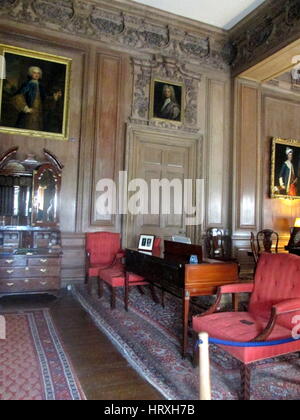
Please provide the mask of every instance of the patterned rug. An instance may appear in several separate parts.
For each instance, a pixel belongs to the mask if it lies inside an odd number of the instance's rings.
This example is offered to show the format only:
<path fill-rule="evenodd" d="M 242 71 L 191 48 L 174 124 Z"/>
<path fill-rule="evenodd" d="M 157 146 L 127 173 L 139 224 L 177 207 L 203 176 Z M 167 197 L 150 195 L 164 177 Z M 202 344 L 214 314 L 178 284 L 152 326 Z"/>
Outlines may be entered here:
<path fill-rule="evenodd" d="M 101 300 L 89 295 L 84 286 L 78 286 L 73 289 L 73 294 L 93 319 L 95 323 L 110 339 L 122 353 L 133 367 L 167 399 L 172 400 L 198 400 L 198 369 L 194 369 L 188 359 L 182 360 L 180 353 L 180 343 L 178 338 L 181 330 L 180 316 L 181 312 L 181 301 L 166 293 L 166 304 L 165 308 L 155 304 L 148 293 L 143 296 L 136 290 L 130 291 L 130 309 L 127 314 L 124 309 L 122 291 L 118 290 L 117 309 L 110 311 L 109 296 L 105 295 Z M 300 400 L 300 358 L 296 355 L 292 355 L 258 363 L 253 370 L 251 397 L 256 400 Z M 222 350 L 215 346 L 210 346 L 212 396 L 213 400 L 234 400 L 239 399 L 240 385 L 240 366 L 238 361 L 232 358 Z"/>
<path fill-rule="evenodd" d="M 82 391 L 54 327 L 50 314 L 47 309 L 4 314 L 6 323 L 6 340 L 0 340 L 0 400 L 81 400 L 86 399 Z"/>

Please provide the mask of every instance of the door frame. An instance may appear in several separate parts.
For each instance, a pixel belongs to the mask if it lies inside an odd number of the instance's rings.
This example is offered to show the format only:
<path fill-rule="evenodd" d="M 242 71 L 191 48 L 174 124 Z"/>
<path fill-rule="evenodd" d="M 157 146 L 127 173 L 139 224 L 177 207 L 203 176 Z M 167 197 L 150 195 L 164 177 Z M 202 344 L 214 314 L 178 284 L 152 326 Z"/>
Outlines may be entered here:
<path fill-rule="evenodd" d="M 139 144 L 143 143 L 148 144 L 159 144 L 169 146 L 179 146 L 183 143 L 191 149 L 189 171 L 189 177 L 192 179 L 202 179 L 204 171 L 203 152 L 203 136 L 200 132 L 192 133 L 181 131 L 177 131 L 145 126 L 141 126 L 128 123 L 126 133 L 125 172 L 126 170 L 128 175 L 128 182 L 137 177 L 138 165 L 138 158 Z M 134 216 L 128 214 L 123 216 L 122 235 L 123 247 L 131 246 L 135 243 L 134 232 Z M 202 226 L 191 226 L 187 228 L 187 233 L 191 238 L 193 243 L 201 243 L 201 238 Z"/>

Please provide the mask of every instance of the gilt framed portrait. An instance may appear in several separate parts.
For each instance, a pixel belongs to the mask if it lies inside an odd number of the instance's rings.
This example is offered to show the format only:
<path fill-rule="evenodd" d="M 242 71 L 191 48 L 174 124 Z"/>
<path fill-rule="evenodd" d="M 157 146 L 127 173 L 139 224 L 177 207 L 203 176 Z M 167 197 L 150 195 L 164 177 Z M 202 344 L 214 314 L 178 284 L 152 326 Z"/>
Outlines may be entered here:
<path fill-rule="evenodd" d="M 153 79 L 151 85 L 150 113 L 150 119 L 156 119 L 163 120 L 179 124 L 183 123 L 184 113 L 184 86 L 183 84 L 166 81 L 155 79 Z"/>
<path fill-rule="evenodd" d="M 0 55 L 5 73 L 0 82 L 0 132 L 40 137 L 49 137 L 64 140 L 68 139 L 70 80 L 72 63 L 71 59 L 0 44 Z"/>
<path fill-rule="evenodd" d="M 271 177 L 271 198 L 300 199 L 300 140 L 274 138 L 272 142 Z"/>

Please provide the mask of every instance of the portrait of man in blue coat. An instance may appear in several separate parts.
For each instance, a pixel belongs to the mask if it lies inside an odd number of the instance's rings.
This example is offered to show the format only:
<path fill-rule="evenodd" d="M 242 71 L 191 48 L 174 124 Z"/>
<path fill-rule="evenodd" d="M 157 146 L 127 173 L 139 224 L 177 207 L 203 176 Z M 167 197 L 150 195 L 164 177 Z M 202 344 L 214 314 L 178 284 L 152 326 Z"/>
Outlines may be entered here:
<path fill-rule="evenodd" d="M 44 58 L 34 57 L 32 52 L 28 55 L 20 53 L 12 49 L 12 52 L 9 51 L 5 52 L 6 70 L 6 78 L 2 84 L 2 93 L 0 90 L 0 126 L 5 130 L 21 130 L 23 135 L 43 135 L 41 133 L 66 135 L 68 110 L 67 102 L 71 67 L 69 62 L 56 62 L 51 55 L 48 61 L 46 54 Z"/>
<path fill-rule="evenodd" d="M 45 89 L 41 83 L 42 77 L 42 71 L 39 67 L 31 66 L 28 70 L 28 80 L 22 84 L 19 90 L 15 94 L 12 99 L 13 104 L 18 113 L 16 125 L 17 128 L 40 131 L 44 130 L 43 107 L 46 97 Z"/>
<path fill-rule="evenodd" d="M 290 196 L 297 196 L 298 192 L 297 193 L 298 175 L 298 168 L 295 167 L 293 162 L 294 152 L 293 148 L 287 147 L 286 152 L 287 160 L 283 164 L 281 168 L 279 176 L 279 180 L 280 190 L 282 194 Z"/>

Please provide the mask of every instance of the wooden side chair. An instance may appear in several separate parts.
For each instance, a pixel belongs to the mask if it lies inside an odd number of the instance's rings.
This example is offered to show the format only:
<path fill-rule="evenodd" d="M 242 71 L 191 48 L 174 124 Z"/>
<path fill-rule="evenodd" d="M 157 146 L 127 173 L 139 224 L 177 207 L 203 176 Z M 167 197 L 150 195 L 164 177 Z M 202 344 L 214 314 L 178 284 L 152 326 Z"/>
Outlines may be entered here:
<path fill-rule="evenodd" d="M 205 253 L 207 258 L 214 259 L 224 261 L 228 261 L 237 262 L 236 258 L 232 258 L 232 254 L 231 249 L 232 249 L 231 238 L 223 229 L 214 228 L 207 229 L 204 242 L 205 246 Z"/>
<path fill-rule="evenodd" d="M 279 237 L 278 233 L 269 229 L 265 229 L 257 233 L 256 238 L 253 232 L 251 232 L 250 242 L 251 248 L 251 252 L 249 255 L 253 257 L 254 263 L 254 274 L 255 272 L 260 255 L 264 252 L 269 253 L 278 253 L 279 241 Z"/>
<path fill-rule="evenodd" d="M 155 293 L 154 287 L 151 283 L 147 282 L 144 278 L 132 273 L 125 273 L 125 265 L 119 258 L 111 267 L 102 269 L 98 271 L 98 292 L 99 298 L 102 298 L 104 291 L 104 283 L 110 288 L 111 294 L 111 308 L 112 310 L 116 308 L 116 289 L 120 287 L 124 288 L 125 302 L 125 308 L 128 312 L 129 289 L 130 287 L 137 286 L 140 293 L 144 295 L 143 286 L 149 286 L 152 294 L 153 300 L 158 304 L 158 299 Z M 160 238 L 156 238 L 154 244 L 154 248 L 160 248 L 161 240 Z M 126 253 L 123 252 L 123 258 Z"/>
<path fill-rule="evenodd" d="M 279 236 L 278 233 L 272 230 L 268 229 L 264 229 L 258 233 L 256 238 L 258 254 L 260 254 L 263 252 L 272 253 L 278 253 L 279 240 Z"/>
<path fill-rule="evenodd" d="M 229 342 L 270 342 L 278 340 L 289 341 L 275 345 L 256 347 L 232 347 L 220 345 L 223 349 L 241 362 L 242 390 L 243 399 L 250 399 L 250 389 L 251 367 L 255 362 L 300 351 L 300 340 L 291 340 L 296 318 L 300 316 L 300 257 L 295 255 L 263 253 L 259 259 L 258 266 L 256 271 L 254 283 L 250 284 L 243 283 L 225 286 L 219 289 L 217 300 L 211 309 L 204 314 L 193 317 L 193 329 L 195 333 L 206 332 L 213 338 Z M 238 294 L 240 293 L 252 293 L 248 312 L 237 312 L 217 313 L 223 294 Z"/>
<path fill-rule="evenodd" d="M 86 233 L 86 277 L 85 282 L 88 286 L 89 290 L 91 290 L 91 282 L 92 278 L 98 278 L 99 270 L 106 269 L 110 267 L 114 266 L 122 259 L 123 255 L 121 248 L 121 237 L 119 233 L 105 232 L 97 232 L 93 233 Z"/>

